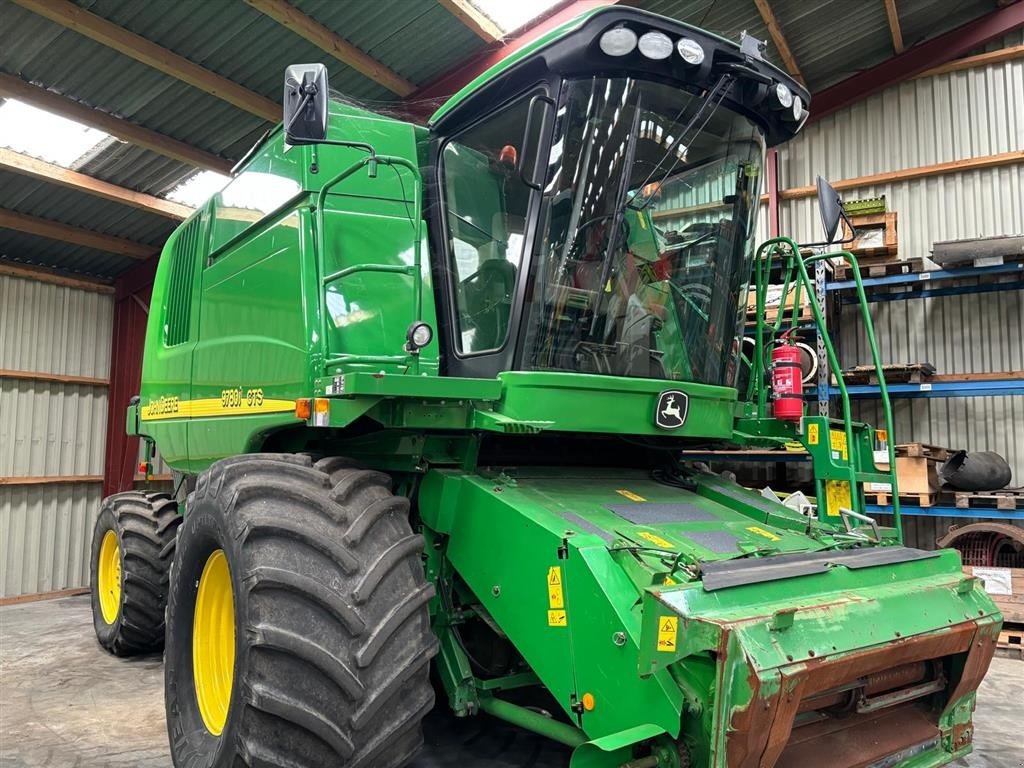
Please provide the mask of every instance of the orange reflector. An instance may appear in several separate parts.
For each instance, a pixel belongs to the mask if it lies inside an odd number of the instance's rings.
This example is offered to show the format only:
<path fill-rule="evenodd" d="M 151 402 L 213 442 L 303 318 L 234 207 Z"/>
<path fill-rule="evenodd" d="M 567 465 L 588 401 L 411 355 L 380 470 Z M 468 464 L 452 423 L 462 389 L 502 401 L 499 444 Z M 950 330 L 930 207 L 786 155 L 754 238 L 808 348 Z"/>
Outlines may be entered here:
<path fill-rule="evenodd" d="M 326 398 L 316 398 L 314 401 L 314 413 L 327 413 L 330 409 L 330 400 Z"/>
<path fill-rule="evenodd" d="M 143 461 L 139 463 L 138 469 L 140 473 L 147 473 L 148 469 L 148 462 Z"/>
<path fill-rule="evenodd" d="M 594 696 L 588 692 L 582 696 L 582 701 L 583 707 L 585 711 L 593 711 L 596 704 Z"/>
<path fill-rule="evenodd" d="M 311 413 L 311 400 L 307 398 L 303 398 L 295 400 L 295 414 L 298 419 L 309 420 Z"/>

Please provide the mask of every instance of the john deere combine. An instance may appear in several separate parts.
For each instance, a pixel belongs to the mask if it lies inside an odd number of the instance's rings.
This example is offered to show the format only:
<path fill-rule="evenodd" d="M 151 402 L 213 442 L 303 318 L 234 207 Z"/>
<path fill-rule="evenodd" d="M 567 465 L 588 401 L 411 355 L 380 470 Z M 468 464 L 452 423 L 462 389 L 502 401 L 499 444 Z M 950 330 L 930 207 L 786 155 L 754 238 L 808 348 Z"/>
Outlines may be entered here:
<path fill-rule="evenodd" d="M 456 715 L 498 717 L 572 746 L 572 768 L 677 768 L 681 766 L 938 766 L 970 751 L 975 691 L 989 664 L 1001 616 L 952 551 L 926 552 L 902 546 L 899 525 L 883 527 L 864 514 L 863 483 L 896 481 L 874 466 L 875 432 L 848 417 L 832 420 L 785 409 L 787 364 L 765 365 L 786 329 L 759 325 L 747 392 L 737 395 L 744 308 L 752 278 L 763 310 L 769 267 L 781 268 L 790 290 L 809 291 L 808 259 L 784 237 L 753 248 L 766 148 L 791 138 L 807 119 L 808 92 L 762 58 L 757 41 L 732 42 L 660 16 L 622 7 L 588 12 L 507 58 L 450 99 L 423 128 L 330 99 L 323 66 L 292 66 L 286 75 L 283 124 L 261 142 L 229 184 L 171 235 L 161 258 L 153 292 L 140 397 L 129 407 L 127 425 L 175 469 L 176 495 L 119 494 L 105 500 L 94 542 L 94 614 L 100 641 L 118 655 L 153 649 L 166 638 L 166 711 L 176 766 L 403 766 L 421 746 L 421 718 L 435 705 L 432 673 Z M 716 443 L 768 447 L 800 441 L 813 459 L 818 504 L 779 504 L 681 458 L 681 450 Z M 826 195 L 827 226 L 834 234 L 840 211 Z"/>

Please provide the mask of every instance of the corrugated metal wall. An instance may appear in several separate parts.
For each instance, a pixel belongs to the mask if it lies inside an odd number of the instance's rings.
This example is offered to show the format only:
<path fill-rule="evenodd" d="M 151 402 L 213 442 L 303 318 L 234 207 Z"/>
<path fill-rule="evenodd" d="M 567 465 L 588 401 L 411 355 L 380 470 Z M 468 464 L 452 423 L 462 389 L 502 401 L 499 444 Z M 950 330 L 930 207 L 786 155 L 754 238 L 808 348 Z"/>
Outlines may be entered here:
<path fill-rule="evenodd" d="M 799 138 L 780 149 L 780 183 L 783 189 L 812 184 L 816 174 L 836 180 L 1024 149 L 1024 61 L 1018 59 L 989 66 L 915 79 L 887 89 L 808 126 Z M 883 358 L 891 362 L 930 362 L 943 374 L 1024 370 L 1024 290 L 874 303 L 870 306 Z M 889 209 L 899 212 L 899 253 L 904 257 L 929 256 L 934 242 L 951 239 L 1024 233 L 1024 165 L 1019 164 L 844 191 L 846 200 L 886 195 Z M 897 441 L 921 441 L 974 450 L 995 450 L 1004 455 L 1014 469 L 1014 485 L 1024 485 L 1024 397 L 1016 396 L 893 401 Z M 781 203 L 782 231 L 801 241 L 821 239 L 816 197 Z M 840 355 L 843 366 L 871 363 L 866 340 L 854 307 L 845 308 L 841 320 Z M 883 420 L 877 401 L 857 401 L 857 416 L 877 424 Z M 1020 45 L 1024 40 L 1024 29 L 988 48 Z"/>
<path fill-rule="evenodd" d="M 101 482 L 79 482 L 63 484 L 0 485 L 0 597 L 52 591 L 88 585 L 89 538 L 102 493 Z M 0 381 L 0 477 L 100 476 L 103 472 L 107 411 L 107 387 L 2 377 Z M 0 369 L 108 379 L 109 375 L 113 296 L 0 275 Z"/>

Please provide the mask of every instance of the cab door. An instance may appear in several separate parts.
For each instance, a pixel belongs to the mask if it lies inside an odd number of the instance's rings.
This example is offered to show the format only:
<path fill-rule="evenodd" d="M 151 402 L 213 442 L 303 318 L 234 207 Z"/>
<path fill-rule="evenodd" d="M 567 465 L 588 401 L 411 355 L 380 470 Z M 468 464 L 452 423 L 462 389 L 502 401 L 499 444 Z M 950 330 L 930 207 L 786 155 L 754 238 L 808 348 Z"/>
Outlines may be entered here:
<path fill-rule="evenodd" d="M 449 375 L 489 378 L 511 368 L 522 306 L 525 274 L 541 198 L 540 185 L 535 182 L 537 159 L 546 156 L 545 137 L 550 133 L 552 105 L 546 84 L 529 90 L 440 143 L 437 187 L 441 202 L 446 260 L 449 358 L 446 362 Z"/>

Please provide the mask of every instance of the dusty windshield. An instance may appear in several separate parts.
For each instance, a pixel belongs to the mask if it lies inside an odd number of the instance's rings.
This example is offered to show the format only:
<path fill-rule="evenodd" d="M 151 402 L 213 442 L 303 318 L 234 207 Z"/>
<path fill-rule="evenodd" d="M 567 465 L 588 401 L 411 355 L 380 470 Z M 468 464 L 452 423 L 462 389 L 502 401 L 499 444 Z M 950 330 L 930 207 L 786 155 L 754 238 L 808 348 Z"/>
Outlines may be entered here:
<path fill-rule="evenodd" d="M 761 132 L 753 123 L 706 96 L 657 83 L 627 78 L 594 78 L 570 82 L 568 98 L 557 117 L 539 238 L 527 292 L 524 368 L 732 384 L 735 377 L 738 333 L 746 300 L 764 146 Z"/>

